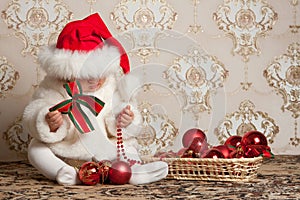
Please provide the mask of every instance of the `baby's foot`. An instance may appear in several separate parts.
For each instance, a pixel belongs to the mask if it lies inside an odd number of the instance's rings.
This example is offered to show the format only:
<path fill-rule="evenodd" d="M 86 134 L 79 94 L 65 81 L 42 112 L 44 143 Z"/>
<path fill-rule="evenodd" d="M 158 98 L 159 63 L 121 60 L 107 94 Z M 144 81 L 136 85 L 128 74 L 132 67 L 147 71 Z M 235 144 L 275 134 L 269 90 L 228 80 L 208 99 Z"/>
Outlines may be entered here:
<path fill-rule="evenodd" d="M 67 165 L 63 167 L 58 171 L 56 178 L 57 182 L 61 185 L 73 185 L 80 184 L 81 182 L 78 177 L 77 172 L 75 168 L 68 165 Z"/>
<path fill-rule="evenodd" d="M 158 181 L 166 177 L 168 173 L 168 164 L 164 162 L 160 161 L 155 162 L 149 163 L 142 165 L 134 165 L 131 167 L 132 171 L 132 175 L 129 181 L 130 184 L 134 184 L 135 185 L 140 184 L 144 184 L 153 182 Z"/>

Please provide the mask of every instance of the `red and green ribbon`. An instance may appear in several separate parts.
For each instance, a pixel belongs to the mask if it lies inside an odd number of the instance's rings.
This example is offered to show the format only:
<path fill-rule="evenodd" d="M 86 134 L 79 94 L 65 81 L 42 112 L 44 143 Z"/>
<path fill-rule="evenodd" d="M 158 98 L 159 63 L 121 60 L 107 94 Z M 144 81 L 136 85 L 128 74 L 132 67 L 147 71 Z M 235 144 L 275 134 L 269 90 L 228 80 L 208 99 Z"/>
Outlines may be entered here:
<path fill-rule="evenodd" d="M 81 105 L 85 106 L 86 107 L 96 116 L 98 115 L 104 106 L 105 103 L 96 97 L 91 95 L 83 95 L 82 93 L 82 89 L 80 83 L 77 81 L 73 81 L 75 82 L 70 82 L 66 84 L 64 84 L 64 87 L 71 98 L 63 101 L 54 106 L 49 109 L 50 112 L 57 110 L 61 112 L 63 114 L 67 114 L 74 125 L 80 133 L 87 133 L 93 130 L 94 130 L 94 128 L 91 122 L 88 117 L 84 112 L 81 107 Z"/>

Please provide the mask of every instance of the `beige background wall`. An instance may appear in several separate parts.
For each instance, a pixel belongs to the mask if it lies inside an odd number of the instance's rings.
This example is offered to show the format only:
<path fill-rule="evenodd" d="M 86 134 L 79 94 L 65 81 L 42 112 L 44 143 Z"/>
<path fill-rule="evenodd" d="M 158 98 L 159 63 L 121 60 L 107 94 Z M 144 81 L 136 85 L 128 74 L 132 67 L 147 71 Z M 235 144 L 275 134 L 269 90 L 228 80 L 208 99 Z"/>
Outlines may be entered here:
<path fill-rule="evenodd" d="M 29 138 L 22 126 L 22 113 L 31 96 L 44 74 L 39 69 L 35 59 L 40 46 L 53 43 L 62 28 L 68 21 L 83 18 L 93 12 L 99 12 L 111 31 L 124 45 L 129 55 L 133 72 L 144 79 L 144 84 L 136 87 L 134 91 L 139 94 L 140 109 L 145 119 L 144 131 L 140 139 L 141 154 L 152 154 L 159 150 L 178 150 L 181 146 L 181 137 L 188 128 L 197 127 L 205 131 L 211 145 L 222 143 L 228 136 L 237 134 L 242 135 L 243 131 L 253 128 L 261 131 L 266 135 L 275 154 L 300 154 L 299 124 L 300 74 L 299 60 L 300 54 L 300 2 L 296 0 L 176 0 L 139 0 L 105 1 L 89 0 L 73 1 L 5 0 L 0 2 L 1 13 L 0 28 L 0 123 L 0 160 L 23 160 Z M 197 74 L 202 78 L 197 83 Z M 193 66 L 197 71 L 192 71 Z"/>

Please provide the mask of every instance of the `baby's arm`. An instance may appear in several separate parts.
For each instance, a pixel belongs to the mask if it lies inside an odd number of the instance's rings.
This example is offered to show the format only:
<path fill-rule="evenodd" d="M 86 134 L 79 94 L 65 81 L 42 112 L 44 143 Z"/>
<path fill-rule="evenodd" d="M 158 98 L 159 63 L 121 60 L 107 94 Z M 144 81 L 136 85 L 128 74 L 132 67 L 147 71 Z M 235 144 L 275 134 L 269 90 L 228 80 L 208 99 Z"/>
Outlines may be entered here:
<path fill-rule="evenodd" d="M 126 139 L 137 136 L 140 132 L 142 124 L 142 118 L 138 110 L 136 109 L 131 105 L 125 105 L 118 114 L 114 115 L 113 113 L 105 117 L 105 121 L 107 129 L 109 133 L 109 135 L 116 136 L 117 132 L 117 127 L 122 128 L 123 138 L 124 139 Z"/>
<path fill-rule="evenodd" d="M 52 114 L 49 113 L 49 108 L 54 106 L 57 103 L 65 99 L 61 94 L 64 89 L 61 83 L 57 83 L 57 81 L 47 78 L 47 80 L 42 82 L 39 87 L 34 94 L 32 101 L 28 104 L 24 110 L 23 117 L 23 121 L 24 127 L 32 137 L 37 139 L 45 143 L 54 143 L 63 140 L 71 130 L 70 127 L 70 121 L 68 120 L 68 116 L 59 116 L 58 121 L 52 119 L 51 115 L 57 112 L 51 112 Z M 63 122 L 64 123 L 60 122 L 62 117 Z M 49 123 L 55 121 L 55 123 L 51 124 Z"/>

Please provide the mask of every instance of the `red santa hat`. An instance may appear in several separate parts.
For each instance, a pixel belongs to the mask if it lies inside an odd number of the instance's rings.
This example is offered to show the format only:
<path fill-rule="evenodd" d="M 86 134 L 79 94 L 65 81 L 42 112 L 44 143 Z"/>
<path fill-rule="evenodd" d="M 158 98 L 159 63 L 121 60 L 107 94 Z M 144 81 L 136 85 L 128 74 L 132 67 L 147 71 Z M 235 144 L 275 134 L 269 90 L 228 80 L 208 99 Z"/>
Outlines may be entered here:
<path fill-rule="evenodd" d="M 84 19 L 71 22 L 66 25 L 58 37 L 57 44 L 41 49 L 38 58 L 41 66 L 46 72 L 49 75 L 64 79 L 79 78 L 85 79 L 92 78 L 97 78 L 105 76 L 108 74 L 120 71 L 127 73 L 130 71 L 130 67 L 128 57 L 122 45 L 113 37 L 98 13 L 96 13 L 89 16 Z"/>

